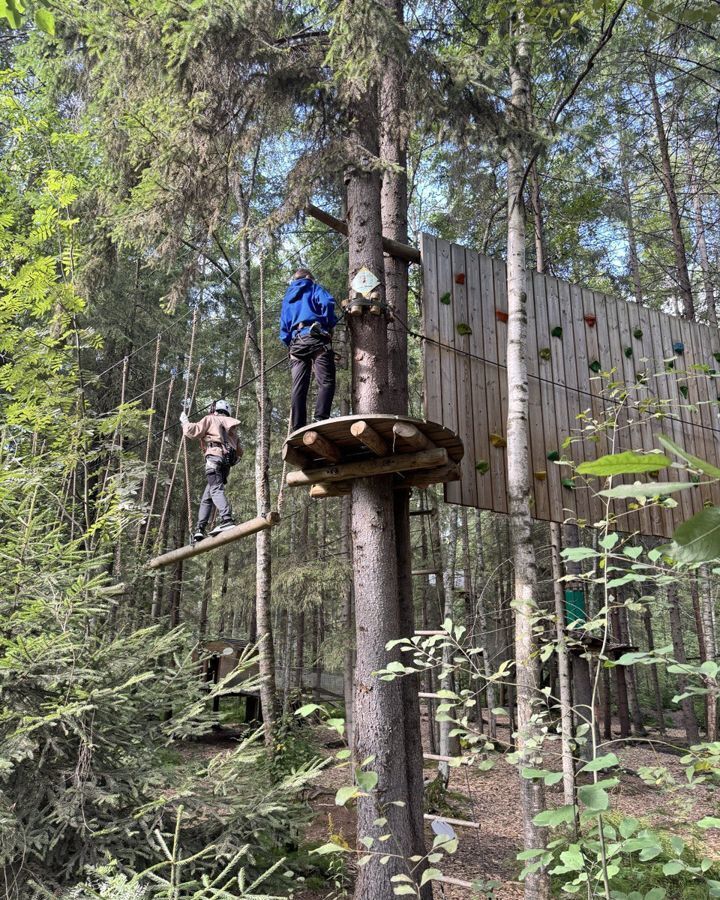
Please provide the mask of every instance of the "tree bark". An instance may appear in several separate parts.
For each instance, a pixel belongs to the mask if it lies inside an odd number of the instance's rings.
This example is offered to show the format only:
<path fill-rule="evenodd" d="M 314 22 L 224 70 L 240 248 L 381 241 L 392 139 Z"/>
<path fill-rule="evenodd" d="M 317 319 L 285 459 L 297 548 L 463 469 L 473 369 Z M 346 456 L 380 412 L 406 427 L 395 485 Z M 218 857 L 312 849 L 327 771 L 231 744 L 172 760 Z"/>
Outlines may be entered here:
<path fill-rule="evenodd" d="M 392 476 L 356 479 L 352 485 L 353 580 L 356 615 L 355 728 L 355 757 L 358 764 L 372 756 L 371 768 L 378 777 L 377 785 L 357 800 L 357 836 L 376 840 L 387 831 L 393 835 L 395 852 L 405 860 L 416 853 L 413 808 L 422 804 L 422 797 L 411 795 L 408 779 L 402 686 L 400 680 L 382 681 L 374 673 L 400 654 L 385 651 L 386 644 L 400 635 L 397 554 L 393 551 L 396 541 Z M 378 95 L 371 82 L 362 96 L 353 97 L 353 114 L 356 118 L 349 147 L 352 163 L 347 172 L 349 280 L 364 266 L 380 279 L 378 291 L 380 301 L 385 297 L 379 174 L 373 166 L 379 152 Z M 352 394 L 355 413 L 385 412 L 388 404 L 389 390 L 386 316 L 366 313 L 350 318 L 353 351 Z M 359 871 L 354 894 L 356 900 L 379 900 L 393 897 L 392 876 L 405 871 L 405 863 L 393 856 L 384 867 L 375 853 Z M 387 825 L 374 824 L 385 817 Z M 402 806 L 392 805 L 392 801 L 401 801 Z"/>
<path fill-rule="evenodd" d="M 492 740 L 497 739 L 497 720 L 494 711 L 497 707 L 497 703 L 494 683 L 490 680 L 493 672 L 494 651 L 497 645 L 494 635 L 490 636 L 485 598 L 485 585 L 478 583 L 475 591 L 477 615 L 480 631 L 483 637 L 483 650 L 482 659 L 483 669 L 486 680 L 486 702 L 488 710 L 488 736 Z M 478 509 L 476 513 L 477 562 L 478 582 L 485 575 L 484 543 L 483 542 L 481 513 Z"/>
<path fill-rule="evenodd" d="M 639 263 L 639 258 L 630 187 L 629 181 L 623 160 L 621 174 L 621 181 L 626 210 L 626 221 L 629 255 L 629 266 L 635 300 L 638 304 L 642 304 L 643 300 L 642 286 Z"/>
<path fill-rule="evenodd" d="M 656 708 L 656 716 L 658 723 L 658 728 L 661 735 L 665 735 L 664 710 L 661 689 L 656 665 L 652 665 L 647 668 L 650 670 L 650 677 L 652 685 Z M 655 646 L 652 624 L 652 618 L 649 606 L 645 606 L 643 613 L 643 619 L 649 652 L 653 653 Z"/>
<path fill-rule="evenodd" d="M 672 584 L 668 589 L 668 608 L 673 652 L 676 662 L 682 665 L 687 663 L 681 620 L 679 599 L 676 587 Z M 688 744 L 692 745 L 699 743 L 699 730 L 691 698 L 684 698 L 680 703 L 685 731 Z M 687 683 L 685 677 L 681 675 L 677 677 L 678 692 L 683 694 Z"/>
<path fill-rule="evenodd" d="M 703 636 L 704 654 L 703 662 L 708 661 L 717 662 L 717 643 L 714 627 L 713 614 L 714 600 L 710 573 L 707 566 L 702 566 L 699 572 L 700 578 L 700 596 L 701 632 Z M 706 700 L 706 739 L 710 742 L 718 741 L 718 704 L 719 694 L 717 677 L 707 677 L 705 681 L 708 692 Z"/>
<path fill-rule="evenodd" d="M 682 314 L 683 318 L 692 320 L 695 316 L 692 292 L 688 269 L 686 248 L 682 231 L 682 224 L 668 142 L 657 85 L 655 67 L 648 61 L 649 85 L 656 128 L 656 132 L 661 159 L 660 175 L 667 199 L 671 228 L 673 250 L 675 258 L 676 282 L 680 297 Z"/>
<path fill-rule="evenodd" d="M 714 289 L 707 245 L 703 193 L 697 175 L 691 142 L 686 135 L 685 145 L 688 168 L 688 181 L 693 203 L 695 231 L 698 248 L 698 253 L 703 283 L 707 319 L 710 324 L 717 328 L 718 322 Z"/>
<path fill-rule="evenodd" d="M 567 645 L 565 625 L 564 593 L 563 589 L 561 559 L 561 531 L 559 523 L 551 522 L 550 526 L 554 603 L 555 607 L 558 675 L 561 730 L 561 745 L 564 803 L 567 805 L 575 803 L 575 771 L 573 755 L 572 689 L 571 691 L 569 656 Z"/>
<path fill-rule="evenodd" d="M 508 194 L 507 293 L 508 301 L 507 370 L 508 396 L 507 438 L 508 489 L 512 554 L 514 567 L 515 653 L 517 696 L 517 747 L 519 768 L 532 767 L 535 760 L 535 747 L 541 739 L 540 729 L 533 718 L 535 703 L 539 695 L 540 677 L 534 629 L 538 609 L 536 560 L 532 538 L 532 523 L 530 505 L 530 471 L 528 410 L 526 244 L 523 186 L 525 167 L 524 145 L 530 119 L 530 47 L 526 27 L 519 13 L 510 64 L 511 99 L 507 113 L 509 129 L 506 149 Z M 543 830 L 534 824 L 534 819 L 545 807 L 543 786 L 537 781 L 521 778 L 520 783 L 525 849 L 542 848 L 546 839 Z M 525 900 L 540 900 L 550 896 L 550 882 L 546 871 L 540 870 L 528 876 L 525 882 Z"/>

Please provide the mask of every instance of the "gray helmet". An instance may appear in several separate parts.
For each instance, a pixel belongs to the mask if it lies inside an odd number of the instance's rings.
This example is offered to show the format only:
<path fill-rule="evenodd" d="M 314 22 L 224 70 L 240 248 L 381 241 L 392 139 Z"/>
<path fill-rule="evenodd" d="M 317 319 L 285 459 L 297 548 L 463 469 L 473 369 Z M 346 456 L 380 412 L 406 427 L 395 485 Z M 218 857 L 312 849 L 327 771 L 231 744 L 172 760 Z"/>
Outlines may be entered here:
<path fill-rule="evenodd" d="M 229 404 L 224 399 L 220 399 L 215 402 L 214 406 L 214 410 L 216 413 L 220 412 L 226 414 L 224 415 L 230 416 L 231 412 Z"/>

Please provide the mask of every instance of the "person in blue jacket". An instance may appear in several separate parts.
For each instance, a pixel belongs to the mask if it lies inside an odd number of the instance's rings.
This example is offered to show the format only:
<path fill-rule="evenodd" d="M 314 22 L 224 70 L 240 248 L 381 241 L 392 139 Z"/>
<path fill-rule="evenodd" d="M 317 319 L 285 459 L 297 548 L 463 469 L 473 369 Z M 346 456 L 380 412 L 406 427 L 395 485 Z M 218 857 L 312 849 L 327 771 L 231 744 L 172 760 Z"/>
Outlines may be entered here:
<path fill-rule="evenodd" d="M 311 375 L 314 371 L 317 386 L 317 394 L 314 420 L 319 421 L 329 418 L 336 385 L 336 374 L 334 354 L 331 345 L 333 329 L 337 323 L 335 312 L 335 300 L 329 292 L 315 281 L 309 269 L 300 268 L 295 272 L 283 298 L 280 320 L 280 338 L 289 349 L 292 378 L 291 407 L 291 425 L 293 432 L 307 424 L 307 398 Z"/>

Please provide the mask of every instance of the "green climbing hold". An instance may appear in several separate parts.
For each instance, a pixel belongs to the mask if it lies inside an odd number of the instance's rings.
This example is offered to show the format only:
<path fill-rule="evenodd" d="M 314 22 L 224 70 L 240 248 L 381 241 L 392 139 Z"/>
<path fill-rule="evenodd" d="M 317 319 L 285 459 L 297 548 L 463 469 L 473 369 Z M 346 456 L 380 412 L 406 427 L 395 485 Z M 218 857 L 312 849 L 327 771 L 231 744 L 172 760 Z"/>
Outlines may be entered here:
<path fill-rule="evenodd" d="M 688 397 L 688 386 L 684 384 L 680 384 L 678 388 L 683 397 L 686 398 Z"/>
<path fill-rule="evenodd" d="M 647 372 L 644 371 L 636 373 L 636 379 L 637 383 L 643 385 L 647 383 L 648 376 Z"/>
<path fill-rule="evenodd" d="M 633 336 L 637 339 L 641 339 L 643 336 L 643 331 L 638 328 L 633 331 Z"/>
<path fill-rule="evenodd" d="M 563 330 L 561 326 L 556 326 L 552 329 L 551 334 L 552 336 L 557 338 L 561 338 L 563 333 Z"/>
<path fill-rule="evenodd" d="M 479 474 L 482 475 L 486 474 L 489 470 L 490 466 L 487 460 L 481 459 L 476 463 L 475 467 Z"/>
<path fill-rule="evenodd" d="M 560 453 L 556 450 L 553 450 L 547 453 L 547 459 L 550 461 L 559 461 L 560 457 Z"/>
<path fill-rule="evenodd" d="M 468 324 L 464 323 L 458 323 L 456 327 L 457 332 L 462 336 L 466 336 L 472 334 L 472 329 Z"/>
<path fill-rule="evenodd" d="M 551 359 L 551 349 L 547 347 L 544 347 L 539 350 L 539 357 L 543 360 L 547 361 Z"/>
<path fill-rule="evenodd" d="M 632 347 L 628 347 L 624 348 L 624 355 L 628 358 L 632 357 L 633 355 L 633 351 Z"/>
<path fill-rule="evenodd" d="M 573 479 L 569 478 L 564 478 L 560 481 L 563 487 L 570 490 L 574 490 L 575 486 Z"/>
<path fill-rule="evenodd" d="M 674 370 L 675 366 L 674 361 L 670 360 L 667 360 L 665 366 L 665 371 L 670 371 Z"/>
<path fill-rule="evenodd" d="M 440 296 L 440 301 L 442 304 L 449 305 L 451 301 L 451 294 L 450 292 L 446 292 Z"/>
<path fill-rule="evenodd" d="M 601 363 L 597 360 L 593 360 L 589 365 L 590 370 L 597 374 L 601 369 Z"/>
<path fill-rule="evenodd" d="M 720 352 L 712 353 L 715 360 L 719 363 L 720 363 Z"/>

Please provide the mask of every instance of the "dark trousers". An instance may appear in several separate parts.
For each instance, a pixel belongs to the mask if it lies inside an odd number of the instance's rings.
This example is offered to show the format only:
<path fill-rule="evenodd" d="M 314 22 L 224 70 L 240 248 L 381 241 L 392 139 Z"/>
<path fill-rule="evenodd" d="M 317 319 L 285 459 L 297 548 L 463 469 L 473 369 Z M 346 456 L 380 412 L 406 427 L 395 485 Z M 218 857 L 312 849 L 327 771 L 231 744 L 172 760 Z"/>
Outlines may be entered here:
<path fill-rule="evenodd" d="M 228 469 L 218 457 L 208 456 L 205 462 L 205 469 L 207 484 L 201 500 L 198 516 L 198 527 L 205 527 L 208 523 L 214 506 L 221 521 L 232 517 L 232 513 L 230 504 L 225 494 L 224 486 L 227 481 Z"/>
<path fill-rule="evenodd" d="M 315 420 L 329 419 L 335 391 L 336 379 L 335 359 L 330 343 L 323 343 L 313 349 L 313 339 L 307 340 L 304 336 L 294 340 L 290 348 L 290 354 L 292 381 L 291 404 L 291 426 L 293 431 L 307 425 L 307 398 L 310 382 L 311 373 L 314 373 L 317 385 L 317 395 L 315 409 Z"/>

